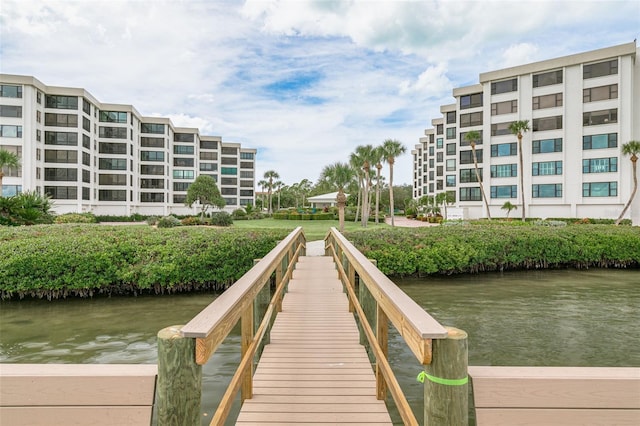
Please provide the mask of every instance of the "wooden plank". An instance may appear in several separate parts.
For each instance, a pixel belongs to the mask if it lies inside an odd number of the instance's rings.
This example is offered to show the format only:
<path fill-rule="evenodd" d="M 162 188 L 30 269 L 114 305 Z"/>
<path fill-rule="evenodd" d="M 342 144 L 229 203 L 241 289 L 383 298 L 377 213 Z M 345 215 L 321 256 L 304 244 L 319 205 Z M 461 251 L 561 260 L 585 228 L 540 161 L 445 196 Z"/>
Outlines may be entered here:
<path fill-rule="evenodd" d="M 87 364 L 0 364 L 0 406 L 11 406 L 96 405 L 114 406 L 119 405 L 153 405 L 157 369 L 157 365 Z"/>
<path fill-rule="evenodd" d="M 339 402 L 330 404 L 326 403 L 319 403 L 315 402 L 303 403 L 297 402 L 295 405 L 289 402 L 275 403 L 261 403 L 248 400 L 243 407 L 243 412 L 284 413 L 362 413 L 363 411 L 369 413 L 387 413 L 386 405 L 381 401 L 378 403 L 370 401 L 366 403 L 355 404 L 351 403 L 343 403 Z"/>
<path fill-rule="evenodd" d="M 495 426 L 547 426 L 552 425 L 575 426 L 638 426 L 640 422 L 640 410 L 608 409 L 599 410 L 589 409 L 478 409 L 476 413 L 477 424 Z"/>
<path fill-rule="evenodd" d="M 640 409 L 640 368 L 624 367 L 593 367 L 589 368 L 579 367 L 468 367 L 473 384 L 475 407 L 482 407 L 575 408 L 627 408 Z"/>
<path fill-rule="evenodd" d="M 42 407 L 0 407 L 0 424 L 8 426 L 54 426 L 58 425 L 73 426 L 107 426 L 120 425 L 124 426 L 133 425 L 150 425 L 152 412 L 151 407 L 139 406 L 135 407 L 113 406 L 86 406 L 80 407 L 64 406 L 54 407 L 40 406 Z"/>
<path fill-rule="evenodd" d="M 341 424 L 353 422 L 380 423 L 387 421 L 389 417 L 389 413 L 369 413 L 365 412 L 355 413 L 265 413 L 243 412 L 242 410 L 236 423 L 240 424 L 245 421 L 258 421 L 264 423 L 270 423 L 293 422 L 299 424 L 309 422 L 327 422 Z"/>

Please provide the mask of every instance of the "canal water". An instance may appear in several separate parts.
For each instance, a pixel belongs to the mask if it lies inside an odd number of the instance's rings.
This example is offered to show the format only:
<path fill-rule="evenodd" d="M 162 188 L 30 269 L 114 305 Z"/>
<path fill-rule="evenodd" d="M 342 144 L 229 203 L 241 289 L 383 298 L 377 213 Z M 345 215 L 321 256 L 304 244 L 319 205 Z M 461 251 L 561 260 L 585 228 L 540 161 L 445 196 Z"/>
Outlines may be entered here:
<path fill-rule="evenodd" d="M 518 272 L 396 280 L 397 284 L 442 324 L 461 328 L 469 333 L 469 360 L 472 365 L 586 366 L 640 366 L 640 270 L 560 270 L 552 271 Z M 0 302 L 0 363 L 156 363 L 156 333 L 166 326 L 184 324 L 215 298 L 214 294 L 77 299 L 52 301 L 30 300 Z M 239 330 L 234 330 L 203 370 L 203 424 L 208 424 L 215 407 L 239 361 Z M 422 386 L 414 379 L 422 369 L 398 335 L 391 327 L 389 339 L 389 352 L 394 370 L 418 418 L 422 417 Z"/>

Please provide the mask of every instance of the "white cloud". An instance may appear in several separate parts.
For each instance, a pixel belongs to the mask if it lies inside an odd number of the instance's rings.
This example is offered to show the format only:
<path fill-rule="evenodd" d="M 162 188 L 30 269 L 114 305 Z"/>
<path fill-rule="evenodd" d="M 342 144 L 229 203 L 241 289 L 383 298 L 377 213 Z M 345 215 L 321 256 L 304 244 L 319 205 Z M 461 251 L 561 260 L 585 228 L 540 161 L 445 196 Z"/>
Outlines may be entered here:
<path fill-rule="evenodd" d="M 425 95 L 431 98 L 440 98 L 451 93 L 453 86 L 451 82 L 446 75 L 447 70 L 445 64 L 437 64 L 439 65 L 429 67 L 423 72 L 422 72 L 414 83 L 408 80 L 403 81 L 400 85 L 400 94 L 409 94 L 413 92 L 417 92 Z"/>

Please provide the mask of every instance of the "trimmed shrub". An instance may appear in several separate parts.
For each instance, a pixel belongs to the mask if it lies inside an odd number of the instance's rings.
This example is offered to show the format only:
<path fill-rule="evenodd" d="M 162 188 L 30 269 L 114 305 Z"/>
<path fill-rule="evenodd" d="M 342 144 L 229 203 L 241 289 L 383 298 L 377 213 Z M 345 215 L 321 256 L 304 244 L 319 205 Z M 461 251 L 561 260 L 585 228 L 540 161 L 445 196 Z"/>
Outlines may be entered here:
<path fill-rule="evenodd" d="M 170 228 L 182 225 L 179 219 L 173 216 L 169 215 L 170 216 L 165 216 L 157 220 L 157 227 L 160 228 Z"/>
<path fill-rule="evenodd" d="M 181 224 L 185 226 L 190 226 L 201 225 L 202 223 L 199 217 L 193 216 L 189 216 L 180 220 Z"/>
<path fill-rule="evenodd" d="M 54 220 L 54 223 L 58 224 L 67 223 L 96 223 L 97 221 L 95 216 L 91 213 L 68 213 L 57 216 Z"/>
<path fill-rule="evenodd" d="M 230 214 L 224 211 L 214 212 L 211 215 L 210 224 L 214 226 L 221 226 L 225 227 L 233 225 L 233 220 Z"/>

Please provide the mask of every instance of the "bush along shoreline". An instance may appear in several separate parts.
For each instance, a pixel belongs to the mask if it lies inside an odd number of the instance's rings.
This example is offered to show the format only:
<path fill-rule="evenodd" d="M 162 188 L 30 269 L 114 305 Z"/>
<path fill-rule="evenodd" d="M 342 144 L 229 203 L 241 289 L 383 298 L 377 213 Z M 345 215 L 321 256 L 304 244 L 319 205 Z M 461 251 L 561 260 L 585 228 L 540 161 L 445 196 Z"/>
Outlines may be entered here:
<path fill-rule="evenodd" d="M 366 257 L 377 260 L 377 267 L 387 275 L 393 277 L 415 276 L 419 277 L 438 274 L 478 273 L 494 271 L 569 268 L 583 269 L 592 267 L 605 268 L 640 268 L 640 227 L 619 227 L 608 225 L 583 225 L 556 227 L 550 226 L 505 226 L 485 224 L 483 226 L 471 225 L 430 227 L 426 228 L 391 228 L 364 232 L 355 231 L 344 234 Z"/>
<path fill-rule="evenodd" d="M 0 298 L 5 299 L 30 297 L 51 299 L 71 297 L 91 297 L 101 295 L 167 294 L 192 291 L 223 291 L 252 267 L 254 259 L 263 257 L 290 233 L 286 230 L 238 230 L 225 228 L 187 227 L 156 229 L 146 226 L 69 225 L 65 224 L 0 228 Z"/>

